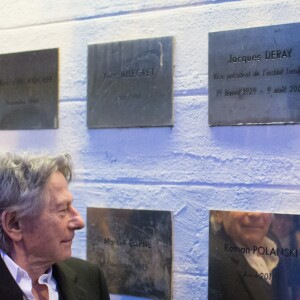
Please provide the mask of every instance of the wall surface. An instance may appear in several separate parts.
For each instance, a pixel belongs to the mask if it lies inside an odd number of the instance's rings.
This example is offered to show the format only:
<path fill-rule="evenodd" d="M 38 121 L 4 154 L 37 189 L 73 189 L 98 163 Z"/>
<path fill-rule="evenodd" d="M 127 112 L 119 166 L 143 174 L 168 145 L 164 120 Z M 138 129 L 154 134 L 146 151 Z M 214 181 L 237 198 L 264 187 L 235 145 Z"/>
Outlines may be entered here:
<path fill-rule="evenodd" d="M 174 211 L 174 246 L 173 295 L 175 299 L 207 299 L 208 252 L 208 209 L 232 209 L 300 213 L 300 125 L 208 127 L 208 32 L 300 22 L 300 2 L 296 0 L 252 0 L 230 1 L 196 0 L 101 0 L 29 0 L 1 0 L 0 19 L 0 54 L 50 48 L 59 48 L 60 62 L 59 130 L 34 130 L 0 131 L 1 151 L 21 152 L 25 151 L 70 152 L 74 159 L 76 178 L 71 187 L 76 205 L 85 218 L 87 206 L 144 209 L 169 210 Z M 88 130 L 86 124 L 87 76 L 87 44 L 155 37 L 159 36 L 174 36 L 174 127 Z M 73 251 L 74 256 L 86 258 L 86 230 L 77 233 Z"/>

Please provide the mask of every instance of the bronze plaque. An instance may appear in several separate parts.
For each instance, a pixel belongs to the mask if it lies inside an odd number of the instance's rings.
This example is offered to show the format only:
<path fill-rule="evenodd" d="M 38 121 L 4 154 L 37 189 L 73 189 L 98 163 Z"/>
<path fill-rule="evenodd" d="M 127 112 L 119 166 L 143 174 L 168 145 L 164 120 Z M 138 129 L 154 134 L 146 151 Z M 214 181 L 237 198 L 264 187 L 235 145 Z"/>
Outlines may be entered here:
<path fill-rule="evenodd" d="M 273 124 L 288 124 L 300 122 L 300 37 L 300 24 L 289 24 L 255 28 L 209 33 L 209 125 L 213 126 L 222 125 Z"/>
<path fill-rule="evenodd" d="M 0 55 L 0 129 L 52 129 L 58 127 L 58 49 L 41 50 L 26 52 L 6 54 Z"/>
<path fill-rule="evenodd" d="M 91 45 L 88 48 L 88 90 L 87 123 L 89 128 L 129 127 L 162 126 L 173 126 L 173 90 L 172 86 L 173 80 L 173 68 L 172 47 L 173 41 L 172 37 L 161 37 L 159 38 L 146 39 Z"/>
<path fill-rule="evenodd" d="M 135 210 L 125 209 L 95 208 L 87 208 L 87 256 L 88 260 L 98 264 L 104 272 L 108 283 L 109 292 L 113 294 L 138 296 L 156 300 L 171 300 L 172 254 L 172 213 L 168 211 Z"/>
<path fill-rule="evenodd" d="M 209 257 L 208 300 L 231 299 L 241 299 L 296 300 L 300 298 L 300 272 L 300 219 L 299 215 L 246 211 L 225 211 L 215 210 L 210 212 L 209 243 Z"/>

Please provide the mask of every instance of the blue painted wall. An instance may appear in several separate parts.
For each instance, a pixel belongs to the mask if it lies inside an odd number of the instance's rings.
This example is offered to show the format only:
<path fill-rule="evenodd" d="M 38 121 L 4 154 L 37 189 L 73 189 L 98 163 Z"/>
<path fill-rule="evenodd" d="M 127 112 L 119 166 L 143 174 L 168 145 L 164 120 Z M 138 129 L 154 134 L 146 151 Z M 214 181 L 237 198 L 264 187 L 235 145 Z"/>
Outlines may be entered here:
<path fill-rule="evenodd" d="M 208 249 L 208 209 L 227 209 L 276 211 L 300 213 L 300 125 L 278 126 L 208 127 L 208 32 L 289 23 L 299 22 L 300 1 L 296 0 L 254 0 L 228 1 L 174 0 L 113 0 L 94 1 L 84 0 L 54 0 L 40 1 L 2 0 L 0 12 L 0 53 L 7 53 L 50 48 L 60 48 L 60 79 L 59 130 L 38 130 L 0 131 L 0 151 L 25 151 L 70 152 L 74 160 L 76 177 L 71 186 L 77 207 L 85 218 L 87 206 L 165 210 L 174 210 L 174 257 L 173 290 L 175 299 L 207 299 Z M 87 72 L 87 45 L 91 44 L 170 35 L 174 37 L 174 112 L 175 126 L 171 128 L 145 128 L 88 130 L 86 126 Z M 77 233 L 73 254 L 82 258 L 86 257 L 86 230 Z"/>

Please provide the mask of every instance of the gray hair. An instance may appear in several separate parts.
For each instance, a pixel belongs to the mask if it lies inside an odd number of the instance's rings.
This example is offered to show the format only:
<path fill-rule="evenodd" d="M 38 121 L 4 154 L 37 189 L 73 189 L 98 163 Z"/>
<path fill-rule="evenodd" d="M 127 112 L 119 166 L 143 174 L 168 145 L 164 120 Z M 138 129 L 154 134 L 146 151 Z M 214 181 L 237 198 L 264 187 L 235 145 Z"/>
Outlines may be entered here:
<path fill-rule="evenodd" d="M 41 211 L 48 197 L 45 187 L 50 176 L 57 171 L 62 173 L 68 182 L 70 182 L 72 178 L 72 167 L 71 156 L 68 154 L 61 154 L 56 156 L 23 154 L 21 155 L 10 153 L 3 154 L 0 154 L 0 217 L 4 211 L 14 212 L 18 219 L 30 217 L 36 217 Z M 11 243 L 10 239 L 6 234 L 2 227 L 1 218 L 0 221 L 0 248 L 8 253 Z"/>

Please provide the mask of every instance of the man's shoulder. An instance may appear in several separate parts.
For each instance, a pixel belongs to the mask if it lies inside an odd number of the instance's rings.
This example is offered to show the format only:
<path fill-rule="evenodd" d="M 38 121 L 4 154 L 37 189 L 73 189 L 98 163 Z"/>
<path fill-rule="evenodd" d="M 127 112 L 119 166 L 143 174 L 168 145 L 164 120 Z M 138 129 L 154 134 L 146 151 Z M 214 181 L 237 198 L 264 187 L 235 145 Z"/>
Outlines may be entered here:
<path fill-rule="evenodd" d="M 88 272 L 95 271 L 99 272 L 99 267 L 95 264 L 79 258 L 72 257 L 70 258 L 57 264 L 60 268 L 65 269 L 70 269 L 77 272 Z"/>
<path fill-rule="evenodd" d="M 100 282 L 105 282 L 103 273 L 97 265 L 87 261 L 73 257 L 66 260 L 53 265 L 53 273 L 55 278 L 59 280 L 64 280 L 62 281 L 68 280 L 75 281 L 82 284 L 84 286 L 88 286 L 93 283 L 97 284 Z"/>
<path fill-rule="evenodd" d="M 53 265 L 53 273 L 54 277 L 60 286 L 60 290 L 68 290 L 68 294 L 76 286 L 81 288 L 85 290 L 89 295 L 89 299 L 93 299 L 110 300 L 109 295 L 107 287 L 103 273 L 97 265 L 93 263 L 80 259 L 72 257 L 62 262 L 57 263 Z"/>

